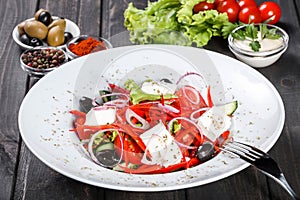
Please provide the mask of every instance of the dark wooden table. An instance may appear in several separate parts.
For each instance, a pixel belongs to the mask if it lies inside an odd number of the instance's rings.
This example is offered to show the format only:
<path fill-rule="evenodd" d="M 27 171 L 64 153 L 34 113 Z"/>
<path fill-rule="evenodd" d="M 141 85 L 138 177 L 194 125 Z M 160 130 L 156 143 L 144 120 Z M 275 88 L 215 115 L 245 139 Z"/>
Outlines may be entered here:
<path fill-rule="evenodd" d="M 68 178 L 51 169 L 39 160 L 27 149 L 20 136 L 17 121 L 19 107 L 25 94 L 31 86 L 32 82 L 22 70 L 19 65 L 19 58 L 21 51 L 11 37 L 11 33 L 15 25 L 25 19 L 32 17 L 37 8 L 44 8 L 49 10 L 53 15 L 62 16 L 76 22 L 79 26 L 83 34 L 99 35 L 108 38 L 125 31 L 123 24 L 123 13 L 130 0 L 78 0 L 58 1 L 18 0 L 12 1 L 0 0 L 0 83 L 1 87 L 0 102 L 1 108 L 0 119 L 0 199 L 85 199 L 149 199 L 153 200 L 160 199 L 229 199 L 277 199 L 290 199 L 286 192 L 281 189 L 276 183 L 250 167 L 234 175 L 219 181 L 202 186 L 174 191 L 148 193 L 119 191 L 91 186 Z M 282 9 L 282 17 L 279 25 L 287 31 L 290 37 L 289 47 L 287 51 L 278 62 L 269 67 L 257 70 L 271 81 L 278 90 L 285 104 L 286 116 L 285 126 L 279 139 L 275 145 L 270 151 L 271 155 L 278 161 L 291 185 L 299 195 L 300 193 L 300 74 L 300 2 L 296 0 L 277 0 Z M 215 38 L 206 48 L 229 56 L 233 56 L 228 49 L 226 40 Z M 146 6 L 148 0 L 135 0 L 135 5 L 141 8 Z M 263 1 L 257 0 L 258 3 Z"/>

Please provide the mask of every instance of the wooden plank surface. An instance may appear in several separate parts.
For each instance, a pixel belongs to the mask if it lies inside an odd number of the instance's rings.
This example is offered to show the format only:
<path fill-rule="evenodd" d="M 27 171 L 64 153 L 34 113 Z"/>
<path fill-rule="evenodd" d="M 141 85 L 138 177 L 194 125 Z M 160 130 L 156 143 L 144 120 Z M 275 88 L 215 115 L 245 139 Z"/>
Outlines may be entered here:
<path fill-rule="evenodd" d="M 12 1 L 0 0 L 0 37 L 0 82 L 1 87 L 0 100 L 1 109 L 0 118 L 1 116 L 0 125 L 1 129 L 0 134 L 0 199 L 10 199 L 13 193 L 12 189 L 14 188 L 16 176 L 15 178 L 15 173 L 18 166 L 18 162 L 20 139 L 17 121 L 17 114 L 22 100 L 25 93 L 24 87 L 26 80 L 26 76 L 20 67 L 19 62 L 20 51 L 12 39 L 11 35 L 14 25 L 29 17 L 35 8 L 35 0 L 21 1 Z"/>
<path fill-rule="evenodd" d="M 39 160 L 30 152 L 26 146 L 22 143 L 20 162 L 18 170 L 14 199 L 81 199 L 92 199 L 96 196 L 102 199 L 104 196 L 103 189 L 84 184 L 68 178 L 51 169 Z M 90 23 L 85 22 L 90 20 L 85 13 L 88 13 L 90 8 L 94 8 L 93 13 L 96 21 L 100 19 L 100 10 L 98 10 L 100 2 L 92 1 L 41 1 L 38 7 L 49 10 L 52 15 L 64 17 L 73 21 L 78 24 L 81 30 L 89 30 L 88 34 L 95 35 L 99 35 L 100 27 L 98 26 L 94 26 Z M 84 3 L 84 7 L 80 7 L 80 3 Z"/>
<path fill-rule="evenodd" d="M 271 149 L 270 153 L 277 161 L 291 185 L 299 195 L 300 191 L 300 154 L 295 152 L 300 152 L 299 139 L 300 139 L 299 130 L 300 91 L 300 74 L 299 65 L 300 67 L 299 51 L 300 43 L 299 38 L 300 34 L 299 21 L 299 7 L 296 6 L 299 1 L 276 1 L 280 4 L 283 11 L 280 23 L 278 25 L 286 30 L 290 38 L 289 47 L 287 51 L 278 62 L 275 63 L 272 67 L 258 70 L 263 74 L 271 81 L 279 92 L 285 105 L 286 115 L 285 125 L 281 136 L 275 146 Z M 288 199 L 286 192 L 281 189 L 273 180 L 267 179 L 272 200 L 273 199 Z"/>
<path fill-rule="evenodd" d="M 123 25 L 123 13 L 130 1 L 140 8 L 147 6 L 147 0 L 136 0 L 132 1 L 126 0 L 80 0 L 58 1 L 44 0 L 10 1 L 0 0 L 0 17 L 3 21 L 0 26 L 0 80 L 1 88 L 0 103 L 2 108 L 0 126 L 0 199 L 109 199 L 147 199 L 151 200 L 168 199 L 226 199 L 256 199 L 260 200 L 271 199 L 291 199 L 278 185 L 251 167 L 222 180 L 202 186 L 175 191 L 157 192 L 128 192 L 101 188 L 85 184 L 66 177 L 51 169 L 34 156 L 28 149 L 21 140 L 17 124 L 17 118 L 18 110 L 26 89 L 26 76 L 19 66 L 19 56 L 21 51 L 12 40 L 11 33 L 14 26 L 24 19 L 32 17 L 37 5 L 41 8 L 45 8 L 55 15 L 67 18 L 75 22 L 79 25 L 82 34 L 98 35 L 110 39 L 114 46 L 121 46 L 129 43 L 126 30 Z M 275 146 L 270 150 L 270 154 L 278 161 L 291 185 L 300 194 L 300 153 L 300 130 L 299 126 L 300 104 L 300 52 L 300 35 L 299 22 L 300 5 L 297 0 L 292 1 L 277 0 L 283 10 L 280 25 L 289 33 L 291 42 L 287 51 L 277 63 L 270 67 L 258 70 L 270 80 L 278 90 L 285 104 L 286 114 L 286 123 L 281 136 Z M 228 49 L 226 40 L 216 38 L 204 48 L 233 57 Z M 258 4 L 264 1 L 257 0 Z"/>

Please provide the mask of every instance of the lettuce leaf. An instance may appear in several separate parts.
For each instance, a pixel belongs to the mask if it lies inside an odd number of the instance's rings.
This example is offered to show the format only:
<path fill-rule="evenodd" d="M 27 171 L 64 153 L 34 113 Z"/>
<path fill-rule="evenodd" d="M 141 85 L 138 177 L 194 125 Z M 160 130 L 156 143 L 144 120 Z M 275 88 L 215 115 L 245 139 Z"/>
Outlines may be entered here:
<path fill-rule="evenodd" d="M 201 2 L 206 1 L 206 0 L 180 0 L 181 6 L 177 13 L 178 22 L 181 23 L 185 24 L 189 24 L 192 23 L 193 9 L 195 5 Z M 215 1 L 213 0 L 207 0 L 208 4 L 209 3 L 213 3 Z"/>
<path fill-rule="evenodd" d="M 132 3 L 129 3 L 128 8 L 125 10 L 124 15 L 125 20 L 124 23 L 125 27 L 130 31 L 130 38 L 133 43 L 144 44 L 154 43 L 156 41 L 161 41 L 163 37 L 165 40 L 166 34 L 170 34 L 170 32 L 175 32 L 171 35 L 181 35 L 177 33 L 180 32 L 180 25 L 177 20 L 176 14 L 181 4 L 178 0 L 160 0 L 156 2 L 149 2 L 148 7 L 144 10 L 135 8 Z"/>
<path fill-rule="evenodd" d="M 124 25 L 130 33 L 130 38 L 131 42 L 139 44 L 149 44 L 158 43 L 182 45 L 191 45 L 195 44 L 198 47 L 206 46 L 213 36 L 222 36 L 226 38 L 234 27 L 234 24 L 230 23 L 228 20 L 227 14 L 223 13 L 219 13 L 215 10 L 202 11 L 196 14 L 193 13 L 193 9 L 196 4 L 206 0 L 159 0 L 155 2 L 148 2 L 148 6 L 144 9 L 138 9 L 130 2 L 124 13 L 124 19 L 125 17 Z M 214 2 L 214 0 L 208 0 L 208 2 Z"/>

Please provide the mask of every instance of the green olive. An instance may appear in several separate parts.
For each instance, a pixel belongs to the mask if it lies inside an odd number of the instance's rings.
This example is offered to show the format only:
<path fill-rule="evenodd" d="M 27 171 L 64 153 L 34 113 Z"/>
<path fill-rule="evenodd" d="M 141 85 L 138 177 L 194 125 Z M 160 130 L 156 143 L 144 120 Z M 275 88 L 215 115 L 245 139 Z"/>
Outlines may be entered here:
<path fill-rule="evenodd" d="M 47 41 L 48 45 L 53 46 L 58 46 L 64 44 L 64 29 L 63 29 L 59 26 L 55 26 L 48 31 Z"/>
<path fill-rule="evenodd" d="M 37 38 L 41 40 L 45 39 L 47 37 L 48 29 L 44 24 L 38 21 L 34 20 L 32 21 L 26 21 L 24 26 L 24 30 L 25 32 L 28 36 Z"/>
<path fill-rule="evenodd" d="M 19 35 L 23 35 L 25 33 L 24 29 L 25 23 L 25 21 L 24 21 L 19 24 L 18 25 L 18 31 Z"/>
<path fill-rule="evenodd" d="M 61 18 L 60 18 L 56 20 L 55 20 L 50 24 L 48 26 L 49 31 L 50 29 L 56 26 L 58 26 L 62 29 L 65 30 L 66 24 L 66 23 L 65 19 Z"/>

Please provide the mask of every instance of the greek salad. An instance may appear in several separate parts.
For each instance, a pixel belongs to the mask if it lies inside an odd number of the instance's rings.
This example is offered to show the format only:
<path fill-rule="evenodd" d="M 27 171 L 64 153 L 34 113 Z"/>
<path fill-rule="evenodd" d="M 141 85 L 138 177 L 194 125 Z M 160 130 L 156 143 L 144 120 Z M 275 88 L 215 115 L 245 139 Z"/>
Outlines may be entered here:
<path fill-rule="evenodd" d="M 93 161 L 103 167 L 122 172 L 136 174 L 154 174 L 167 173 L 175 171 L 182 170 L 196 166 L 212 158 L 217 155 L 219 151 L 218 147 L 226 140 L 230 138 L 230 129 L 233 115 L 238 106 L 238 102 L 234 101 L 223 105 L 214 105 L 210 90 L 210 86 L 206 86 L 205 96 L 201 93 L 200 89 L 188 84 L 183 83 L 185 78 L 189 76 L 198 76 L 201 82 L 202 76 L 195 73 L 188 73 L 183 76 L 174 84 L 169 79 L 153 80 L 146 80 L 142 83 L 138 83 L 131 79 L 127 80 L 122 86 L 110 83 L 107 89 L 99 91 L 99 96 L 94 99 L 85 97 L 80 100 L 80 109 L 69 111 L 74 117 L 74 129 L 83 146 L 86 150 Z M 207 159 L 203 160 L 197 153 L 198 148 L 206 142 L 211 142 L 214 148 L 213 152 Z"/>

